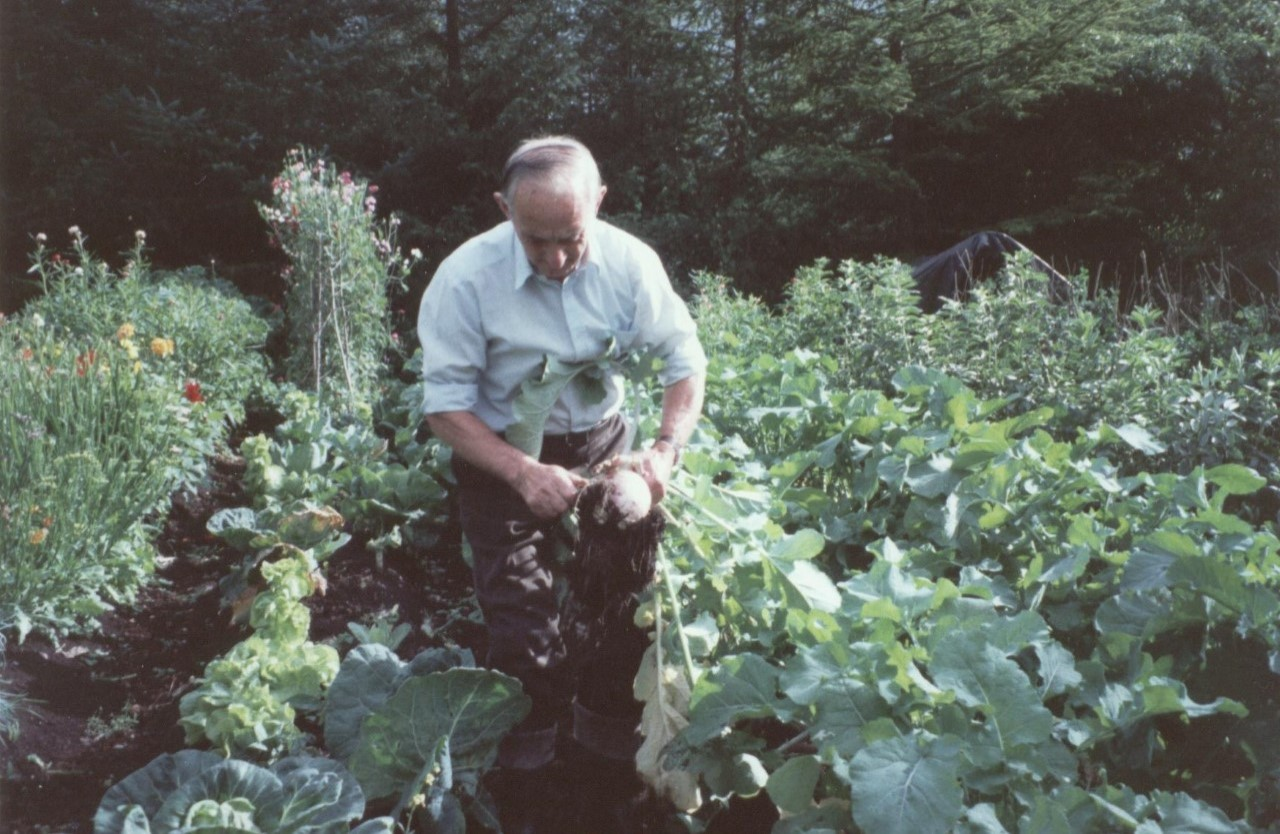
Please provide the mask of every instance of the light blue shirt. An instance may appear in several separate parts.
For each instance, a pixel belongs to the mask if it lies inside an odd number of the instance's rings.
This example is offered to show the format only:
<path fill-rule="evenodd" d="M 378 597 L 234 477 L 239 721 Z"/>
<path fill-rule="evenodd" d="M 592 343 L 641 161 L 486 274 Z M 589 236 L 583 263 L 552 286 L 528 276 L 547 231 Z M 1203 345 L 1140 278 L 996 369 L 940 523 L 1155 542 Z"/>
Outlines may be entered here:
<path fill-rule="evenodd" d="M 596 360 L 615 338 L 619 355 L 650 351 L 663 361 L 658 378 L 664 387 L 705 370 L 707 361 L 686 306 L 674 290 L 656 252 L 637 238 L 599 219 L 589 227 L 584 262 L 562 284 L 535 274 L 509 221 L 464 243 L 442 262 L 424 293 L 418 315 L 418 331 L 423 350 L 424 414 L 468 410 L 497 432 L 514 423 L 513 404 L 523 382 L 538 373 L 546 355 L 568 362 Z M 604 376 L 604 401 L 595 401 L 575 385 L 567 386 L 549 416 L 545 431 L 551 434 L 585 430 L 622 408 L 624 376 L 617 366 Z"/>

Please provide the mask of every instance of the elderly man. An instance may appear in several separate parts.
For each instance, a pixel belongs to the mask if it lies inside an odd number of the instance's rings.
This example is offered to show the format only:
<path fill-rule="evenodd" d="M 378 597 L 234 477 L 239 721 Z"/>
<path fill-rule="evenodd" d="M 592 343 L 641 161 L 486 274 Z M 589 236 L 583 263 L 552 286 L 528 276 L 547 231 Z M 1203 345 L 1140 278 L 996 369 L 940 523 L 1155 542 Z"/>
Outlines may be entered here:
<path fill-rule="evenodd" d="M 658 378 L 664 388 L 659 436 L 631 458 L 658 501 L 702 410 L 706 360 L 687 309 L 673 289 L 656 253 L 636 238 L 596 217 L 606 191 L 591 153 L 580 143 L 565 136 L 523 142 L 508 159 L 495 200 L 507 221 L 468 241 L 443 261 L 423 295 L 418 323 L 424 358 L 424 411 L 431 430 L 453 449 L 463 531 L 472 549 L 475 590 L 489 630 L 488 666 L 518 677 L 533 702 L 531 713 L 500 747 L 499 765 L 506 773 L 527 774 L 526 785 L 534 785 L 556 754 L 557 723 L 571 693 L 547 537 L 586 482 L 581 472 L 629 449 L 631 433 L 622 416 L 623 376 L 616 366 L 598 376 L 591 387 L 568 384 L 548 415 L 540 455 L 536 458 L 507 442 L 503 433 L 517 421 L 514 407 L 523 383 L 538 374 L 548 356 L 567 363 L 594 362 L 649 350 L 661 360 Z M 628 697 L 604 709 L 574 709 L 573 738 L 603 760 L 629 761 L 635 753 L 640 705 Z M 537 830 L 518 820 L 514 829 Z"/>

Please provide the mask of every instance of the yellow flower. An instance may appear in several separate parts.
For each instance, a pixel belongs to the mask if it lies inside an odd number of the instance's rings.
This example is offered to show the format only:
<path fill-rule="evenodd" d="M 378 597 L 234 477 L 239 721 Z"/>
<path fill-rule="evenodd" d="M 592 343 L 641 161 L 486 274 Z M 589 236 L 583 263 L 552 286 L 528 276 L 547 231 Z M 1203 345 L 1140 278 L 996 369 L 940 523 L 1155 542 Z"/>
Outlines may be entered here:
<path fill-rule="evenodd" d="M 48 528 L 42 528 L 35 529 L 31 534 L 29 540 L 30 544 L 35 545 L 39 545 L 45 540 L 48 534 Z"/>
<path fill-rule="evenodd" d="M 130 323 L 124 323 L 117 331 L 117 339 L 122 342 L 132 338 L 135 334 L 135 327 Z"/>
<path fill-rule="evenodd" d="M 171 339 L 157 337 L 152 339 L 150 343 L 150 348 L 153 354 L 161 358 L 164 358 L 174 353 L 175 349 L 175 342 Z"/>
<path fill-rule="evenodd" d="M 135 361 L 133 364 L 133 371 L 135 374 L 140 372 L 142 368 L 142 363 L 139 361 Z"/>
<path fill-rule="evenodd" d="M 130 360 L 137 360 L 139 355 L 137 348 L 131 339 L 121 340 L 120 344 L 125 350 L 127 355 Z"/>

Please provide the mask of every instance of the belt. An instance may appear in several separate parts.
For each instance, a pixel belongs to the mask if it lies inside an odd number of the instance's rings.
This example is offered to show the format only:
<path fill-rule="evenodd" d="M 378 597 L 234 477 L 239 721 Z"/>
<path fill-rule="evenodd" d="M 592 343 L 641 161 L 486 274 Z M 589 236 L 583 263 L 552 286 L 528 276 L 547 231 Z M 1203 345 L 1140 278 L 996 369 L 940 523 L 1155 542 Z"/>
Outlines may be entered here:
<path fill-rule="evenodd" d="M 593 426 L 583 431 L 558 434 L 544 434 L 544 443 L 562 444 L 568 447 L 577 447 L 588 443 L 597 436 L 613 431 L 623 419 L 619 412 L 602 420 Z"/>

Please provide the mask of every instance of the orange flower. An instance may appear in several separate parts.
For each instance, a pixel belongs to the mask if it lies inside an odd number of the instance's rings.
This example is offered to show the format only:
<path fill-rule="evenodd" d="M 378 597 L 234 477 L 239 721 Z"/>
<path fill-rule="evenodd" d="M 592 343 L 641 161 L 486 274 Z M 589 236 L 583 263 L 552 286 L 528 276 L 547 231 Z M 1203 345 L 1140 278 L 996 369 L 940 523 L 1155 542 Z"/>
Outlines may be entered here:
<path fill-rule="evenodd" d="M 171 339 L 157 337 L 152 339 L 150 343 L 150 348 L 153 354 L 161 358 L 164 358 L 173 354 L 175 350 L 175 342 Z"/>
<path fill-rule="evenodd" d="M 116 334 L 117 339 L 121 341 L 132 338 L 135 334 L 135 327 L 130 323 L 126 323 L 121 325 Z"/>
<path fill-rule="evenodd" d="M 35 530 L 31 534 L 29 540 L 30 544 L 35 545 L 39 545 L 47 538 L 48 532 L 48 528 L 41 527 Z"/>

